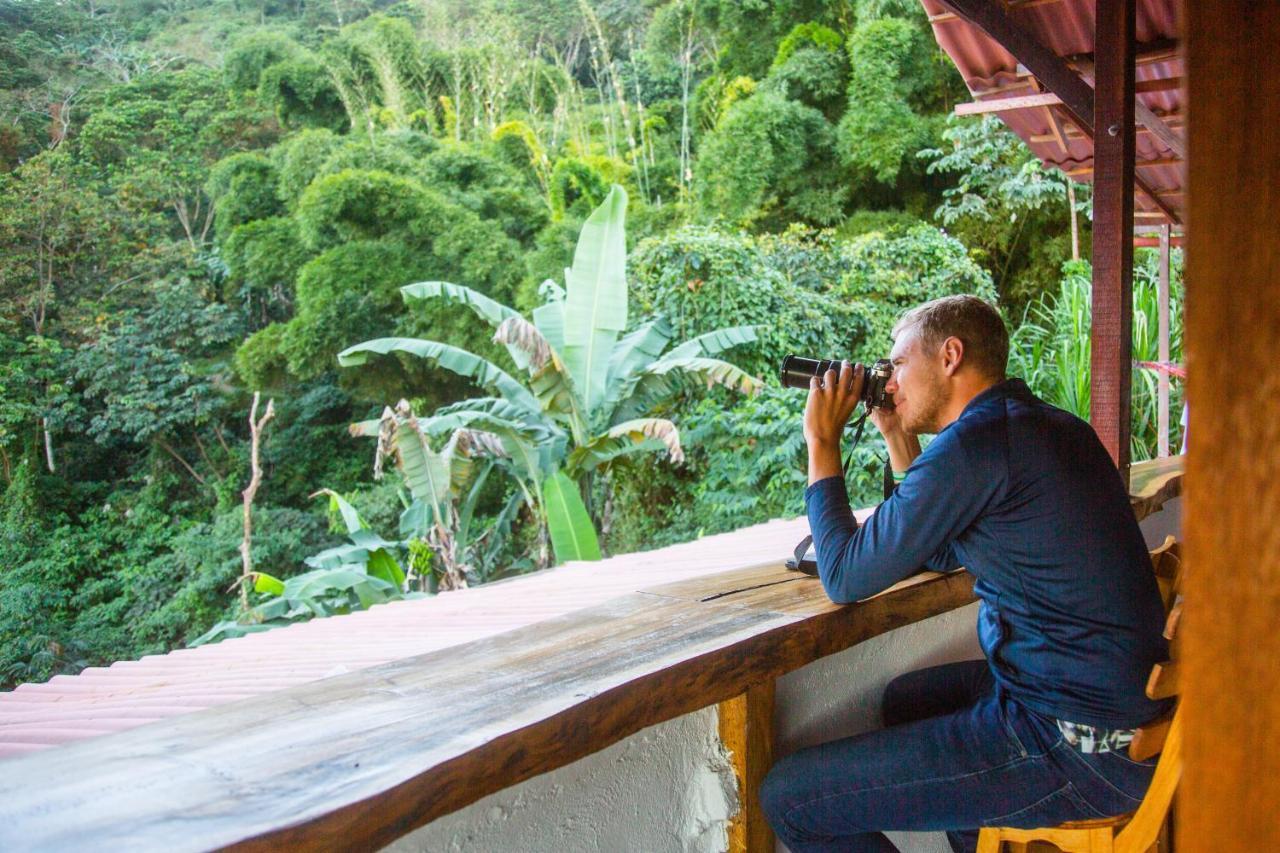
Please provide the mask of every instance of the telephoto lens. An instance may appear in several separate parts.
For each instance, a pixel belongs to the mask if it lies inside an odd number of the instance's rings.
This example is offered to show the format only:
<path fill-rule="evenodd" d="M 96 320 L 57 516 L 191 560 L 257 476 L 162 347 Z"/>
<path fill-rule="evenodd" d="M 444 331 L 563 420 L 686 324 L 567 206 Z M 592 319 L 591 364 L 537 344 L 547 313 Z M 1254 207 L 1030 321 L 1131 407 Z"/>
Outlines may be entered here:
<path fill-rule="evenodd" d="M 823 376 L 828 369 L 840 372 L 842 361 L 833 359 L 814 359 L 788 354 L 784 359 L 780 371 L 780 381 L 783 386 L 808 390 L 812 376 Z M 886 359 L 881 359 L 866 368 L 862 392 L 860 399 L 867 408 L 881 408 L 887 411 L 893 410 L 894 406 L 892 396 L 886 393 L 885 387 L 892 374 L 892 364 Z"/>
<path fill-rule="evenodd" d="M 780 372 L 780 378 L 782 386 L 807 390 L 810 386 L 810 379 L 815 375 L 821 378 L 829 368 L 839 373 L 842 361 L 829 359 L 814 359 L 793 355 L 787 355 L 783 360 Z"/>

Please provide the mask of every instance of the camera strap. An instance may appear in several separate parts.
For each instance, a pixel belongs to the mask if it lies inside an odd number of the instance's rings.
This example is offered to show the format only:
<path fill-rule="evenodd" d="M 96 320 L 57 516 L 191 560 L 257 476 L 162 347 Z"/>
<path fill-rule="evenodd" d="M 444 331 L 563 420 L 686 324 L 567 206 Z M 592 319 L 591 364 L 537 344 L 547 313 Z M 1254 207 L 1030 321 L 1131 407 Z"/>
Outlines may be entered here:
<path fill-rule="evenodd" d="M 854 425 L 854 437 L 845 458 L 842 470 L 843 475 L 847 478 L 848 471 L 852 460 L 853 454 L 862 437 L 866 421 L 869 415 L 869 409 L 864 407 L 863 414 Z"/>

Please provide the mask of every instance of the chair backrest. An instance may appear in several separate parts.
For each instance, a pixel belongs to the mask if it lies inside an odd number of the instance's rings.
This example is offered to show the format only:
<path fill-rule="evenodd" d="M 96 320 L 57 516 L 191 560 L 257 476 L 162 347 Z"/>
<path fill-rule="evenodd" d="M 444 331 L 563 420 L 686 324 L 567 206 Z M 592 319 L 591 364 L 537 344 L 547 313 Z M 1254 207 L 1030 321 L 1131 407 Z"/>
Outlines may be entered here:
<path fill-rule="evenodd" d="M 1179 702 L 1172 713 L 1140 728 L 1130 747 L 1130 756 L 1136 760 L 1144 760 L 1158 753 L 1160 757 L 1149 789 L 1133 818 L 1115 838 L 1114 850 L 1118 853 L 1144 853 L 1155 843 L 1182 774 L 1182 710 Z M 1169 642 L 1170 660 L 1154 665 L 1146 688 L 1147 695 L 1154 699 L 1177 697 L 1179 693 L 1179 643 L 1177 637 L 1182 611 L 1182 563 L 1180 545 L 1170 535 L 1160 547 L 1151 552 L 1152 565 L 1159 585 L 1166 612 L 1164 635 Z"/>

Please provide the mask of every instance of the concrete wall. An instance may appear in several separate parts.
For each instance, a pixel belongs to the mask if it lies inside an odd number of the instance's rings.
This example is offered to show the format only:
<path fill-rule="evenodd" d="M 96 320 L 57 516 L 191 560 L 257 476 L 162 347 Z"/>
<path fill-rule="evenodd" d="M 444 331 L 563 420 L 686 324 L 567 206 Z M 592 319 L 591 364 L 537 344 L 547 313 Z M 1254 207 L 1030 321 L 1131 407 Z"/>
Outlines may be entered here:
<path fill-rule="evenodd" d="M 592 756 L 507 789 L 419 829 L 388 848 L 396 853 L 455 851 L 575 853 L 579 851 L 620 851 L 712 853 L 726 849 L 726 825 L 738 806 L 733 775 L 718 736 L 714 707 L 649 728 Z M 789 674 L 778 681 L 775 724 L 779 756 L 813 744 L 866 731 L 879 725 L 879 699 L 886 682 L 900 673 L 945 662 L 982 657 L 975 637 L 976 604 L 886 634 Z M 942 833 L 895 833 L 890 836 L 904 853 L 949 853 Z M 1180 500 L 1142 523 L 1149 547 L 1180 528 Z"/>

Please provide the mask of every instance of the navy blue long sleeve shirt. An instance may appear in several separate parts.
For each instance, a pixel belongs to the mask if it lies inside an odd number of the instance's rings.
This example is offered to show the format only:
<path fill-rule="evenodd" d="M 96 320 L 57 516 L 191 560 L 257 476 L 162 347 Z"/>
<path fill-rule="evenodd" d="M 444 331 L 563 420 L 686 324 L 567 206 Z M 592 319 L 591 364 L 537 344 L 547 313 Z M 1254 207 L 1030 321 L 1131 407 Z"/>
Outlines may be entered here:
<path fill-rule="evenodd" d="M 821 581 L 834 602 L 851 602 L 877 593 L 924 567 L 942 572 L 962 566 L 975 576 L 975 593 L 981 598 L 977 633 L 999 688 L 1031 709 L 1062 720 L 1110 728 L 1132 728 L 1150 721 L 1168 705 L 1147 699 L 1143 688 L 1153 665 L 1167 658 L 1162 606 L 1149 557 L 1123 482 L 1089 424 L 1036 398 L 1020 379 L 1004 381 L 975 396 L 958 419 L 941 431 L 909 468 L 904 480 L 860 528 L 853 518 L 843 478 L 832 477 L 810 484 L 805 496 Z"/>

